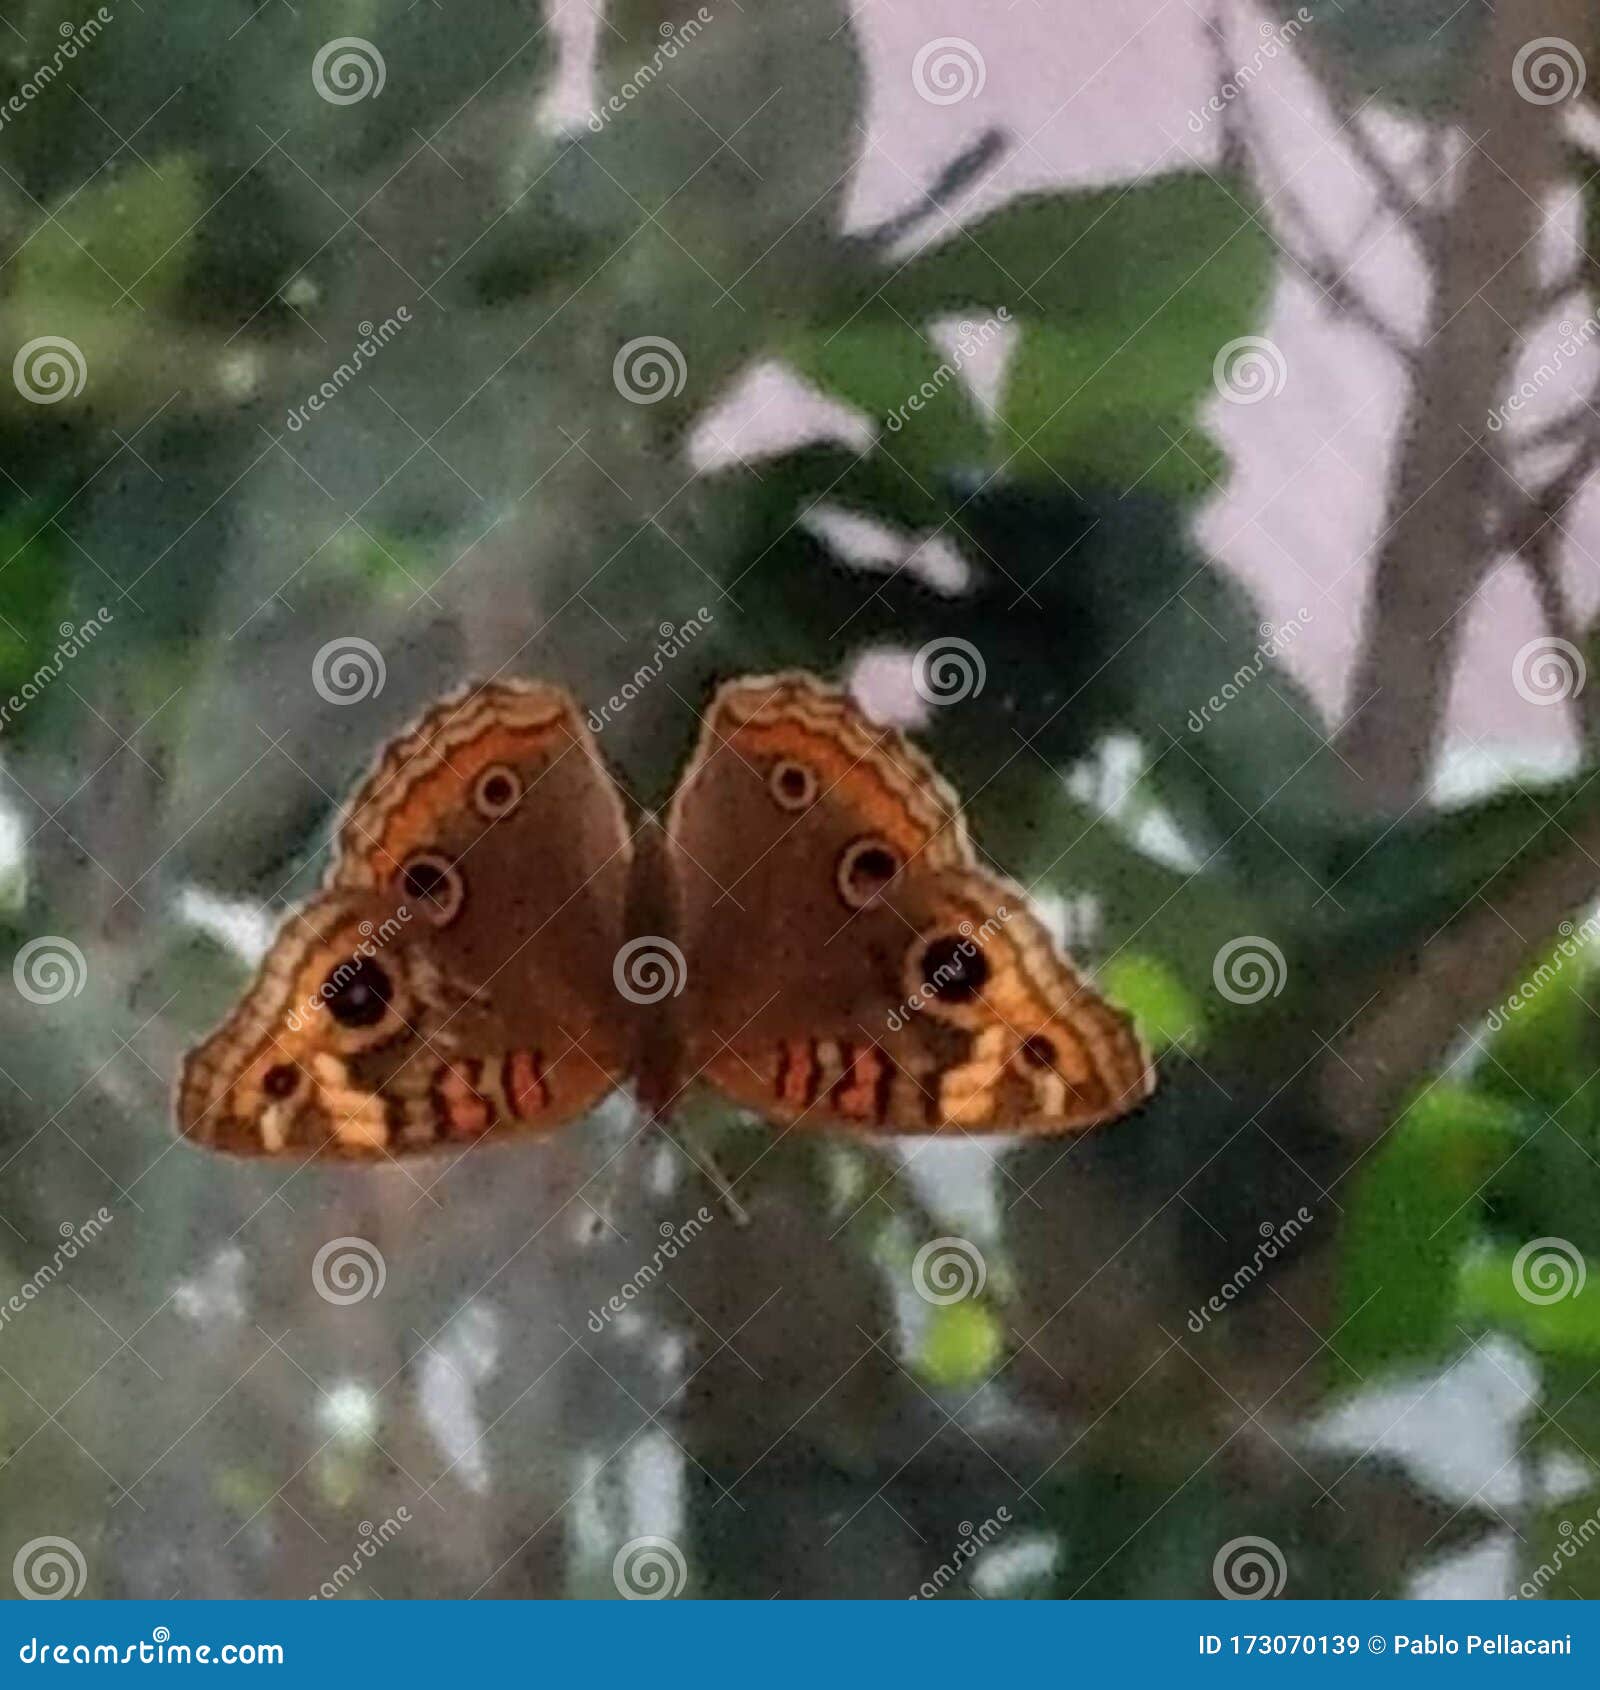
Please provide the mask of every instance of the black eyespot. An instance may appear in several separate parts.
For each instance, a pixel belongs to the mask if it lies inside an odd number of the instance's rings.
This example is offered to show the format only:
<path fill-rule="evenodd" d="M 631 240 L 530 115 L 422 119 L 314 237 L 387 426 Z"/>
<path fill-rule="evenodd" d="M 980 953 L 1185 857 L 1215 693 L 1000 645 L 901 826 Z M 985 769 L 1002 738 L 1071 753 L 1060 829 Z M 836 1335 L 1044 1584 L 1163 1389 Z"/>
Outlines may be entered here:
<path fill-rule="evenodd" d="M 511 812 L 521 800 L 524 791 L 523 782 L 515 770 L 506 765 L 491 765 L 478 776 L 473 789 L 473 802 L 478 811 L 492 820 L 498 820 Z"/>
<path fill-rule="evenodd" d="M 1044 1069 L 1054 1068 L 1057 1058 L 1057 1050 L 1053 1041 L 1043 1036 L 1037 1035 L 1026 1040 L 1019 1050 L 1025 1063 L 1032 1067 Z"/>
<path fill-rule="evenodd" d="M 846 847 L 839 860 L 837 882 L 841 897 L 851 908 L 862 908 L 881 892 L 900 870 L 902 864 L 898 853 L 883 840 L 875 838 L 859 839 Z"/>
<path fill-rule="evenodd" d="M 421 853 L 406 861 L 400 883 L 403 896 L 417 907 L 428 920 L 440 926 L 446 925 L 455 918 L 465 899 L 464 879 L 458 867 L 446 857 L 435 853 Z"/>
<path fill-rule="evenodd" d="M 264 1095 L 275 1100 L 283 1100 L 292 1096 L 298 1088 L 301 1080 L 301 1072 L 294 1064 L 277 1064 L 267 1070 L 263 1076 L 261 1083 Z"/>
<path fill-rule="evenodd" d="M 969 938 L 947 935 L 931 939 L 923 949 L 920 967 L 922 984 L 927 993 L 941 1004 L 966 1004 L 977 996 L 989 978 L 989 967 L 979 947 Z"/>
<path fill-rule="evenodd" d="M 788 760 L 781 760 L 774 764 L 768 779 L 769 791 L 782 808 L 793 811 L 803 810 L 813 802 L 817 794 L 818 783 L 815 773 L 803 764 Z"/>
<path fill-rule="evenodd" d="M 387 973 L 371 957 L 357 957 L 342 963 L 330 972 L 322 987 L 322 995 L 330 1013 L 340 1025 L 349 1028 L 365 1028 L 377 1025 L 386 1017 L 393 990 L 392 983 Z"/>

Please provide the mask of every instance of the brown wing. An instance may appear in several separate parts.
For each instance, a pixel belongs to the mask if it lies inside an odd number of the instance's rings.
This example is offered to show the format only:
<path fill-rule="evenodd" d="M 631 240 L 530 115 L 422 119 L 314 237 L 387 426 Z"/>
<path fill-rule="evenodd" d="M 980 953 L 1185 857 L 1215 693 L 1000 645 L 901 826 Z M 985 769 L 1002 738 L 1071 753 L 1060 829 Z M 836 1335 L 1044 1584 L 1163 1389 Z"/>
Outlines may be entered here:
<path fill-rule="evenodd" d="M 324 893 L 288 920 L 239 1006 L 186 1060 L 178 1101 L 179 1127 L 198 1142 L 229 1151 L 371 1157 L 556 1127 L 590 1109 L 630 1067 L 632 1031 L 617 1012 L 611 965 L 621 943 L 632 846 L 622 799 L 570 697 L 554 687 L 496 682 L 449 697 L 386 749 L 344 816 Z"/>
<path fill-rule="evenodd" d="M 1064 1132 L 1116 1118 L 1149 1094 L 1152 1072 L 1127 1018 L 1104 1002 L 1057 951 L 1016 888 L 979 868 L 954 793 L 903 735 L 871 725 L 843 694 L 806 675 L 784 675 L 732 683 L 719 690 L 667 821 L 687 978 L 681 1003 L 677 1086 L 701 1078 L 736 1101 L 786 1123 L 908 1133 L 941 1131 Z"/>

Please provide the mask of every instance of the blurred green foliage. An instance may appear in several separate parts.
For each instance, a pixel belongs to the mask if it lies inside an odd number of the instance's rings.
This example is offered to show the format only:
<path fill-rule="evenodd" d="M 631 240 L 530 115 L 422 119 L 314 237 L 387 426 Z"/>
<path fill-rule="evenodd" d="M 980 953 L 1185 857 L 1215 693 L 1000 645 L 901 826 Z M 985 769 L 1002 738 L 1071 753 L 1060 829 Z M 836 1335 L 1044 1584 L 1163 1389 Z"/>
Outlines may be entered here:
<path fill-rule="evenodd" d="M 1310 1067 L 1394 968 L 1509 864 L 1534 862 L 1597 802 L 1584 780 L 1376 828 L 1353 817 L 1312 699 L 1265 643 L 1261 607 L 1193 538 L 1197 505 L 1229 472 L 1205 420 L 1220 350 L 1261 327 L 1277 266 L 1252 184 L 1226 171 L 1183 168 L 1100 189 L 1032 193 L 927 239 L 846 227 L 864 79 L 843 0 L 734 9 L 605 122 L 556 138 L 532 119 L 552 62 L 539 8 L 505 0 L 462 21 L 439 5 L 320 3 L 122 14 L 0 138 L 9 260 L 0 275 L 6 354 L 41 334 L 71 340 L 88 372 L 82 393 L 44 407 L 7 386 L 0 409 L 0 692 L 48 662 L 64 624 L 110 605 L 115 628 L 4 729 L 3 760 L 25 836 L 30 899 L 7 934 L 73 933 L 93 960 L 83 999 L 8 1010 L 5 1059 L 32 1097 L 75 1103 L 84 1156 L 29 1153 L 38 1108 L 8 1097 L 8 1195 L 35 1241 L 104 1186 L 149 1206 L 82 1283 L 130 1329 L 240 1234 L 263 1275 L 261 1316 L 316 1334 L 318 1376 L 423 1367 L 415 1345 L 486 1275 L 475 1240 L 526 1237 L 526 1194 L 487 1180 L 361 1347 L 272 1276 L 343 1220 L 424 1247 L 375 1187 L 338 1175 L 304 1214 L 277 1205 L 276 1177 L 167 1154 L 164 1069 L 240 980 L 239 958 L 184 924 L 194 889 L 273 905 L 309 884 L 335 800 L 381 736 L 462 675 L 509 665 L 605 698 L 664 624 L 710 604 L 716 616 L 651 700 L 607 732 L 641 802 L 660 796 L 712 676 L 794 663 L 841 675 L 859 654 L 959 637 L 983 654 L 987 685 L 929 722 L 932 751 L 968 794 L 984 848 L 1034 892 L 1093 901 L 1085 958 L 1163 1056 L 1163 1090 L 1140 1119 L 1083 1145 L 1030 1147 L 1006 1165 L 985 1293 L 900 1327 L 899 1364 L 862 1333 L 890 1329 L 918 1244 L 950 1228 L 905 1168 L 856 1151 L 751 1152 L 780 1217 L 755 1247 L 720 1233 L 682 1265 L 708 1327 L 743 1331 L 742 1293 L 771 1281 L 808 1300 L 760 1354 L 761 1396 L 718 1354 L 671 1410 L 692 1462 L 685 1510 L 709 1587 L 758 1595 L 780 1548 L 791 1580 L 836 1593 L 911 1569 L 872 1536 L 828 1566 L 814 1545 L 889 1489 L 928 1541 L 992 1510 L 998 1469 L 1039 1485 L 1029 1525 L 1054 1546 L 1016 1585 L 1027 1593 L 1203 1595 L 1222 1539 L 1267 1531 L 1296 1559 L 1296 1595 L 1396 1593 L 1436 1545 L 1423 1505 L 1375 1539 L 1332 1521 L 1299 1459 L 1233 1449 L 1226 1416 L 1313 1382 L 1317 1401 L 1446 1363 L 1492 1333 L 1534 1356 L 1560 1413 L 1542 1437 L 1593 1466 L 1600 1402 L 1584 1364 L 1600 1344 L 1600 1282 L 1550 1305 L 1516 1293 L 1516 1252 L 1546 1236 L 1600 1248 L 1600 1124 L 1588 954 L 1571 961 L 1353 1158 L 1318 1105 Z M 309 1472 L 297 1501 L 343 1537 L 394 1469 L 266 1391 L 240 1397 L 150 1525 L 163 1571 L 192 1519 L 204 1521 L 186 1578 L 229 1548 L 221 1589 L 294 1578 L 285 1474 Z M 123 1375 L 39 1322 L 9 1338 L 33 1395 L 109 1424 L 132 1387 L 156 1404 L 117 1451 L 119 1469 L 158 1468 L 168 1432 L 247 1371 L 238 1333 L 157 1384 Z M 527 1534 L 581 1480 L 608 1496 L 584 1439 L 633 1436 L 625 1402 L 581 1396 L 519 1446 L 505 1541 L 523 1544 L 519 1590 L 589 1589 L 593 1550 Z M 857 413 L 869 443 L 812 438 L 695 474 L 687 442 L 746 374 L 771 360 Z M 1168 1340 L 1302 1202 L 1321 1220 L 1279 1267 L 1315 1269 L 1331 1294 L 1299 1307 L 1260 1285 L 1174 1361 Z M 1425 94 L 1460 33 L 1349 3 L 1317 29 Z M 98 1594 L 140 1590 L 148 1540 L 105 1509 L 101 1476 L 52 1449 L 56 1514 L 103 1546 Z M 964 560 L 960 591 L 841 556 L 804 519 L 822 509 L 870 518 L 910 551 L 936 537 Z M 556 1298 L 575 1327 L 617 1276 L 552 1233 L 517 1351 L 540 1356 Z M 325 709 L 304 680 L 317 647 L 355 629 L 387 655 L 389 690 L 356 710 Z M 626 0 L 602 29 L 597 110 L 693 8 Z M 378 42 L 388 78 L 381 96 L 344 106 L 318 97 L 310 68 L 320 44 L 346 34 Z M 506 1558 L 485 1541 L 411 1548 L 397 1587 L 453 1595 Z M 415 322 L 303 433 L 283 421 L 399 303 Z M 683 385 L 647 407 L 619 395 L 613 361 L 638 336 L 671 342 Z M 950 364 L 949 339 L 1003 323 L 1008 357 L 993 410 Z M 1219 990 L 1218 953 L 1256 935 L 1285 959 L 1277 987 L 1242 1001 Z M 14 6 L 7 76 L 50 58 L 58 16 Z M 1121 805 L 1090 797 L 1109 743 L 1135 747 L 1136 791 Z M 981 1393 L 1000 1457 L 935 1444 Z M 160 1045 L 121 1091 L 100 1076 L 153 1022 Z M 0 1392 L 11 1449 L 40 1431 L 35 1405 Z M 764 1446 L 804 1421 L 805 1454 L 759 1466 Z M 1255 677 L 1196 731 L 1190 716 L 1243 670 Z M 35 1246 L 5 1241 L 14 1278 L 32 1271 Z"/>

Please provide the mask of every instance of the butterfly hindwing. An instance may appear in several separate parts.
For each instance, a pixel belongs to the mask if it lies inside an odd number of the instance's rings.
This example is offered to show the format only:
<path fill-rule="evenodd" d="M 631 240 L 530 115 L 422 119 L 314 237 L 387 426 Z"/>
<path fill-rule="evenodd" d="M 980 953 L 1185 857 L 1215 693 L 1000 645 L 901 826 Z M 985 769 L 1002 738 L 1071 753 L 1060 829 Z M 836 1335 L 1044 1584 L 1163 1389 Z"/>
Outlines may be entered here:
<path fill-rule="evenodd" d="M 622 800 L 569 696 L 554 687 L 497 682 L 446 699 L 388 747 L 344 816 L 324 893 L 288 919 L 239 1007 L 187 1060 L 178 1102 L 182 1131 L 200 1142 L 231 1151 L 376 1157 L 558 1126 L 590 1109 L 631 1067 L 631 1028 L 616 1012 L 610 966 L 621 942 L 632 845 Z"/>
<path fill-rule="evenodd" d="M 1149 1065 L 1127 1018 L 1104 1002 L 1059 953 L 1017 889 L 980 868 L 953 792 L 899 732 L 872 726 L 844 694 L 806 675 L 735 682 L 719 690 L 668 819 L 688 976 L 681 1013 L 680 1086 L 699 1077 L 751 1109 L 791 1124 L 908 1133 L 945 1131 L 1064 1132 L 1116 1118 L 1148 1094 Z"/>

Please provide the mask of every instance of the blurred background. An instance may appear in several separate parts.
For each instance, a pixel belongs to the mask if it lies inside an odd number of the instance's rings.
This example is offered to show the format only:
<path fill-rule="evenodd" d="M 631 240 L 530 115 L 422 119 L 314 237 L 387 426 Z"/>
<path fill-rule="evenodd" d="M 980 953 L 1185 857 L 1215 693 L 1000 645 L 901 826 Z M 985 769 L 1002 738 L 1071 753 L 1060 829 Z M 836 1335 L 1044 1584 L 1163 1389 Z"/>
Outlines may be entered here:
<path fill-rule="evenodd" d="M 191 15 L 149 1 L 62 12 L 54 0 L 0 8 L 0 923 L 0 1552 L 18 1596 L 1596 1596 L 1600 1584 L 1600 1105 L 1595 471 L 1600 462 L 1600 117 L 1593 10 L 1570 0 L 963 6 L 952 0 L 494 0 L 462 18 L 435 0 L 223 0 Z M 1135 1120 L 1057 1144 L 797 1141 L 703 1103 L 696 1112 L 754 1217 L 742 1231 L 622 1096 L 549 1143 L 371 1170 L 240 1164 L 175 1141 L 169 1095 L 182 1052 L 232 1004 L 285 910 L 317 884 L 334 810 L 381 742 L 449 686 L 495 673 L 555 678 L 604 715 L 601 744 L 639 805 L 662 802 L 716 678 L 797 663 L 852 684 L 871 711 L 911 727 L 969 799 L 974 832 L 1159 1053 L 1161 1090 Z"/>

